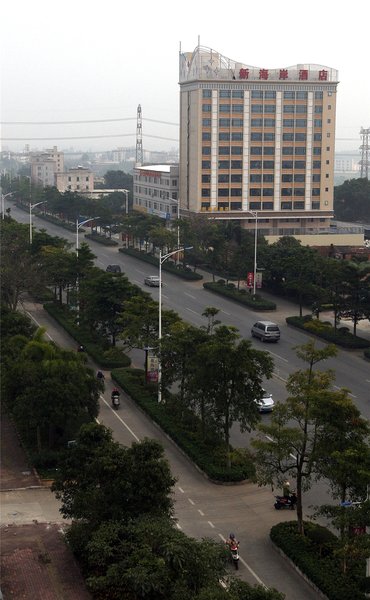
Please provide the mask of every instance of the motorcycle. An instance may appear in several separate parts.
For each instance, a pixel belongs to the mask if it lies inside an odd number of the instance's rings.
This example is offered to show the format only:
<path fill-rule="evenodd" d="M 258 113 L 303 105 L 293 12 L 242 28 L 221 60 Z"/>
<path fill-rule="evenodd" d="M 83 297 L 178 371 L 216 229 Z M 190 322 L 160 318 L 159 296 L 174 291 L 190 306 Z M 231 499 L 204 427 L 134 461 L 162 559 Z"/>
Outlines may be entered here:
<path fill-rule="evenodd" d="M 297 501 L 297 497 L 295 493 L 292 493 L 288 496 L 275 496 L 276 502 L 275 500 L 274 506 L 276 510 L 284 509 L 284 508 L 292 510 L 294 510 L 296 506 Z"/>
<path fill-rule="evenodd" d="M 235 544 L 237 545 L 230 547 L 231 559 L 234 566 L 237 571 L 239 567 L 239 554 L 238 550 L 239 544 Z"/>
<path fill-rule="evenodd" d="M 112 405 L 114 409 L 118 409 L 118 408 L 120 404 L 120 399 L 119 394 L 115 393 L 117 394 L 112 394 L 111 398 L 112 402 Z"/>

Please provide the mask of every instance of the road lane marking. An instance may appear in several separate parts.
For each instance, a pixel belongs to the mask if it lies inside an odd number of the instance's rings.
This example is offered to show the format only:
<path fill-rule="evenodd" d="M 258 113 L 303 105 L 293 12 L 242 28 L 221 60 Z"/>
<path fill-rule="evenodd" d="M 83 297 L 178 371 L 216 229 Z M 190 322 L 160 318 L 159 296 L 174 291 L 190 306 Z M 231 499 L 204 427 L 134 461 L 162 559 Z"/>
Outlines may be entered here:
<path fill-rule="evenodd" d="M 196 297 L 195 297 L 189 293 L 188 292 L 184 292 L 184 296 L 185 295 L 195 300 L 196 300 Z"/>
<path fill-rule="evenodd" d="M 287 382 L 287 379 L 285 379 L 277 373 L 275 372 L 273 372 L 273 376 L 282 381 L 285 383 Z"/>
<path fill-rule="evenodd" d="M 231 316 L 231 314 L 223 310 L 221 310 L 222 313 L 228 315 L 226 316 Z"/>
<path fill-rule="evenodd" d="M 186 311 L 187 310 L 192 313 L 197 315 L 198 317 L 198 313 L 195 311 L 191 309 L 186 307 Z"/>
<path fill-rule="evenodd" d="M 180 525 L 178 524 L 180 523 L 176 523 L 176 527 L 180 530 L 182 529 Z"/>
<path fill-rule="evenodd" d="M 43 327 L 30 312 L 26 311 L 26 314 L 35 322 L 38 327 Z M 45 331 L 45 333 L 52 342 L 53 340 L 53 339 L 47 331 Z"/>
<path fill-rule="evenodd" d="M 130 433 L 138 443 L 140 440 L 136 435 L 124 421 L 119 415 L 116 410 L 113 410 L 113 409 L 110 405 L 105 399 L 101 394 L 100 396 L 101 400 L 109 407 L 112 412 L 119 420 Z"/>
<path fill-rule="evenodd" d="M 348 394 L 354 398 L 357 399 L 357 396 L 348 391 Z M 334 385 L 333 387 L 339 390 L 344 389 L 340 386 Z M 348 388 L 343 388 L 346 389 Z"/>
<path fill-rule="evenodd" d="M 188 498 L 188 500 L 191 505 L 195 505 L 195 502 L 190 498 Z"/>
<path fill-rule="evenodd" d="M 180 487 L 178 487 L 179 491 L 182 493 L 184 493 L 184 490 Z"/>
<path fill-rule="evenodd" d="M 198 509 L 199 514 L 203 517 L 204 517 L 204 512 L 203 514 L 202 510 Z"/>
<path fill-rule="evenodd" d="M 269 350 L 266 351 L 268 352 L 272 355 L 287 363 L 290 361 L 273 352 Z"/>
<path fill-rule="evenodd" d="M 242 563 L 256 580 L 263 588 L 267 590 L 268 588 L 258 576 L 255 572 L 246 562 L 239 554 L 239 559 Z M 226 543 L 226 540 L 222 534 L 218 533 L 219 536 L 224 543 Z"/>
<path fill-rule="evenodd" d="M 207 521 L 209 525 L 213 528 L 215 528 L 215 526 L 211 521 Z"/>

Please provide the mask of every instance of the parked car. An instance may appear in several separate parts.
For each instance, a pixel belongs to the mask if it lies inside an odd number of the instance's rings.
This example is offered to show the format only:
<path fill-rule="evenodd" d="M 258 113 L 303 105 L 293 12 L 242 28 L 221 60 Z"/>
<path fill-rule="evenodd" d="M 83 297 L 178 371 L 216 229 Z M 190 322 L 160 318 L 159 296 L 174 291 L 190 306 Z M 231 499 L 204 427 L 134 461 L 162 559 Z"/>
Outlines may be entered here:
<path fill-rule="evenodd" d="M 255 399 L 255 402 L 257 406 L 259 412 L 262 413 L 271 412 L 274 408 L 275 403 L 272 397 L 272 394 L 265 390 L 263 390 L 263 394 L 261 398 L 262 399 Z"/>
<path fill-rule="evenodd" d="M 277 342 L 280 338 L 280 330 L 278 325 L 270 321 L 258 321 L 252 326 L 251 333 L 252 337 L 258 338 L 262 341 L 270 341 Z"/>
<path fill-rule="evenodd" d="M 159 277 L 157 276 L 146 276 L 144 280 L 145 285 L 147 285 L 151 287 L 159 287 L 160 281 Z M 162 285 L 163 287 L 163 282 Z"/>
<path fill-rule="evenodd" d="M 120 265 L 116 264 L 111 264 L 113 265 L 108 265 L 106 269 L 106 272 L 115 273 L 121 273 L 121 269 Z"/>

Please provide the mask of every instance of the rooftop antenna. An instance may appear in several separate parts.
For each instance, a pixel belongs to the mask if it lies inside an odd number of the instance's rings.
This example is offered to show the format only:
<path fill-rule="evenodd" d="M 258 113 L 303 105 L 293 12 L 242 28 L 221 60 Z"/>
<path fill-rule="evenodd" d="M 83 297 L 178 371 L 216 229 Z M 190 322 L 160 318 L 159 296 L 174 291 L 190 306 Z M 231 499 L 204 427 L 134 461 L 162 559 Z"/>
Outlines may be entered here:
<path fill-rule="evenodd" d="M 142 134 L 142 115 L 141 106 L 139 103 L 137 110 L 137 118 L 136 141 L 136 166 L 141 166 L 143 163 L 143 157 Z"/>
<path fill-rule="evenodd" d="M 362 143 L 360 147 L 361 153 L 361 160 L 359 161 L 361 166 L 361 178 L 369 179 L 369 168 L 370 164 L 369 159 L 369 144 L 370 128 L 364 129 L 362 126 L 361 129 L 360 134 L 362 138 Z"/>

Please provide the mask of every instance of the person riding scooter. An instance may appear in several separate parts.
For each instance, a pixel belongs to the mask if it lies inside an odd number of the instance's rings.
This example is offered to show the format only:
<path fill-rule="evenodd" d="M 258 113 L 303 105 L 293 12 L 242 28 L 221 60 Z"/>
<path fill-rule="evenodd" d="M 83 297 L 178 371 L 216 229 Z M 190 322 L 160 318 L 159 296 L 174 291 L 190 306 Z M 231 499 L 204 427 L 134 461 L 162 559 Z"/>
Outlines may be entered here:
<path fill-rule="evenodd" d="M 111 395 L 112 406 L 117 409 L 120 403 L 120 393 L 118 389 L 117 388 L 113 388 Z"/>
<path fill-rule="evenodd" d="M 230 533 L 229 536 L 228 541 L 227 539 L 226 544 L 230 550 L 231 558 L 236 570 L 238 569 L 239 554 L 238 551 L 239 545 L 239 541 L 237 541 L 234 533 Z"/>

